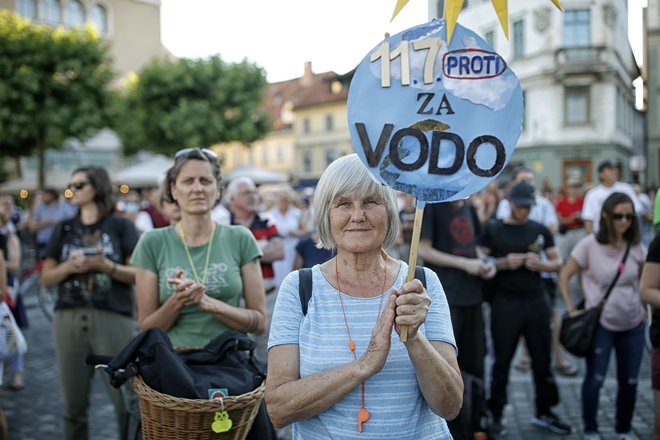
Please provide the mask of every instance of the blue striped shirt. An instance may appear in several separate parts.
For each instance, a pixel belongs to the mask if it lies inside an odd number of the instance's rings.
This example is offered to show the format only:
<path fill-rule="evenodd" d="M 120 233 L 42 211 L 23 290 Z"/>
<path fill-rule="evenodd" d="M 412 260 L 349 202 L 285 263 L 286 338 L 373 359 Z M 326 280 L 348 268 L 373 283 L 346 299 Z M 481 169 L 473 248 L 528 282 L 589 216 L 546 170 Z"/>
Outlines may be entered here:
<path fill-rule="evenodd" d="M 358 434 L 357 413 L 361 406 L 361 386 L 357 387 L 342 399 L 321 414 L 293 425 L 293 439 L 375 439 L 390 438 L 415 440 L 426 439 L 451 439 L 445 420 L 433 413 L 421 393 L 413 366 L 406 349 L 393 329 L 391 350 L 384 368 L 366 381 L 366 406 L 370 413 L 370 420 L 363 425 L 363 432 Z M 317 265 L 312 268 L 313 280 L 313 294 L 309 303 L 307 316 L 303 316 L 298 291 L 299 279 L 297 271 L 289 274 L 282 283 L 274 309 L 268 347 L 295 343 L 299 346 L 300 362 L 300 376 L 304 377 L 347 364 L 355 360 L 348 347 L 347 331 L 337 290 L 327 281 Z M 370 298 L 358 298 L 341 293 L 351 334 L 356 346 L 356 355 L 361 357 L 369 343 L 381 298 L 390 291 Z M 435 273 L 425 268 L 428 293 L 432 301 L 425 323 L 419 328 L 429 340 L 446 342 L 455 346 L 448 304 L 442 287 Z M 402 263 L 395 286 L 400 287 L 405 280 L 407 265 Z"/>

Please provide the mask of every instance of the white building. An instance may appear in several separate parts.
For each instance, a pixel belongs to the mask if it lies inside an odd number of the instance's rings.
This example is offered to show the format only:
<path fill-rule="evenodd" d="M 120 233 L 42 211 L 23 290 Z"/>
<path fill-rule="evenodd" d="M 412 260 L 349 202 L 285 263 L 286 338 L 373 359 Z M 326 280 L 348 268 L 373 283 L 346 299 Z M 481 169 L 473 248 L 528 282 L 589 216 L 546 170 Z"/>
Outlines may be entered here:
<path fill-rule="evenodd" d="M 648 145 L 647 149 L 648 159 L 648 181 L 656 185 L 660 184 L 660 0 L 648 0 L 648 6 L 645 12 L 646 36 L 646 60 L 645 64 L 646 68 L 647 86 L 647 105 L 648 103 L 646 131 Z"/>
<path fill-rule="evenodd" d="M 473 30 L 485 38 L 506 61 L 518 77 L 524 90 L 525 104 L 524 130 L 510 165 L 524 164 L 535 170 L 539 185 L 543 179 L 549 179 L 554 187 L 562 186 L 570 176 L 580 177 L 586 182 L 597 183 L 597 163 L 604 159 L 621 160 L 624 165 L 624 179 L 631 180 L 630 158 L 643 153 L 645 146 L 633 143 L 633 130 L 635 117 L 633 80 L 641 76 L 628 39 L 627 0 L 562 0 L 563 14 L 548 0 L 509 1 L 509 41 L 505 36 L 490 0 L 467 0 L 457 22 Z M 643 136 L 638 142 L 643 144 Z"/>

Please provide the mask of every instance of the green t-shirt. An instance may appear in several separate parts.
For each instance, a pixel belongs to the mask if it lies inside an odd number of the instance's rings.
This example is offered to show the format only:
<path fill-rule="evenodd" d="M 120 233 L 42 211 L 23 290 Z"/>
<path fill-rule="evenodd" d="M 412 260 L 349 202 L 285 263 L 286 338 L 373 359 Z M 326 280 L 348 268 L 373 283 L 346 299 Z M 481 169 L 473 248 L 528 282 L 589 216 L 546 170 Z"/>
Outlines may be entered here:
<path fill-rule="evenodd" d="M 225 225 L 216 224 L 206 278 L 206 293 L 210 296 L 232 306 L 238 307 L 243 294 L 243 283 L 240 271 L 241 267 L 261 256 L 260 250 L 251 232 L 243 226 Z M 175 287 L 167 283 L 167 278 L 174 278 L 177 270 L 182 269 L 186 278 L 196 280 L 181 239 L 173 227 L 170 226 L 165 228 L 155 229 L 142 235 L 132 254 L 131 262 L 136 266 L 157 273 L 159 282 L 159 298 L 161 305 L 175 291 Z M 196 306 L 185 306 L 177 320 L 167 333 L 175 347 L 203 346 L 229 328 L 210 314 L 199 311 Z M 188 246 L 200 283 L 204 278 L 204 270 L 208 248 L 206 244 L 199 246 Z"/>

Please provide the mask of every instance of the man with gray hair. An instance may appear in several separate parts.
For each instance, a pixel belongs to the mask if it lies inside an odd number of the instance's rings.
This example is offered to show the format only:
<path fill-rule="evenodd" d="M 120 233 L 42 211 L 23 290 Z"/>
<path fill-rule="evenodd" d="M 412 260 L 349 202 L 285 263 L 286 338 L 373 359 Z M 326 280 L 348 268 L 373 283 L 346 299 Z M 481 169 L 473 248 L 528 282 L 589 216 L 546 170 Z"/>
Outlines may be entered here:
<path fill-rule="evenodd" d="M 251 230 L 263 254 L 260 261 L 265 288 L 268 317 L 270 321 L 275 303 L 275 297 L 276 285 L 274 279 L 273 261 L 280 260 L 284 257 L 284 250 L 283 239 L 279 236 L 276 226 L 269 220 L 260 216 L 258 211 L 259 197 L 255 183 L 249 177 L 241 177 L 231 181 L 227 188 L 225 197 L 227 201 L 230 214 L 230 224 L 237 225 L 242 225 Z M 268 331 L 257 339 L 258 344 L 257 353 L 261 360 L 266 361 L 266 346 L 268 338 Z"/>

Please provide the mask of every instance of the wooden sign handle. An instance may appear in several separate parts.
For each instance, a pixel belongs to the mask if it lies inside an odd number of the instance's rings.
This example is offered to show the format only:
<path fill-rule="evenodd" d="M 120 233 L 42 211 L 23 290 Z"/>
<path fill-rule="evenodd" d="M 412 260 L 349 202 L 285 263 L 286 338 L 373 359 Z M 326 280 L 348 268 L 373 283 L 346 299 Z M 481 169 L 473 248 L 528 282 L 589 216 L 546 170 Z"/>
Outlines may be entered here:
<path fill-rule="evenodd" d="M 415 213 L 412 238 L 410 245 L 410 250 L 408 266 L 408 270 L 405 281 L 406 282 L 412 281 L 414 279 L 417 260 L 418 247 L 421 231 L 424 209 L 424 205 L 419 206 L 418 203 Z M 408 338 L 408 326 L 400 326 L 400 342 L 406 342 Z"/>

